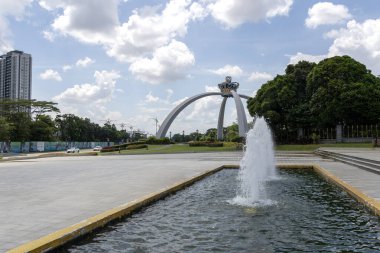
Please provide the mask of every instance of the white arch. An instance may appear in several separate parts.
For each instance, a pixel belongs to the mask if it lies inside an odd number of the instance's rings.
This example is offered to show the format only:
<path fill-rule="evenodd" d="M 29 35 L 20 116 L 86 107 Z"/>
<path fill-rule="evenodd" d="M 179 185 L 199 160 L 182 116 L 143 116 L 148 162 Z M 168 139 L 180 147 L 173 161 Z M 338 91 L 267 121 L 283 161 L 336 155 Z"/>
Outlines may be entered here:
<path fill-rule="evenodd" d="M 218 123 L 217 134 L 217 138 L 218 140 L 222 140 L 223 138 L 223 126 L 224 118 L 225 108 L 226 102 L 228 97 L 224 97 L 222 102 L 219 114 Z"/>
<path fill-rule="evenodd" d="M 217 95 L 222 95 L 222 92 L 208 92 L 206 93 L 198 94 L 184 101 L 173 109 L 165 119 L 158 131 L 155 138 L 163 138 L 165 137 L 170 126 L 179 113 L 190 104 L 201 98 L 208 96 Z M 247 134 L 248 128 L 247 121 L 243 105 L 240 97 L 245 98 L 249 98 L 248 96 L 239 94 L 232 90 L 231 92 L 234 98 L 237 111 L 238 118 L 239 132 L 239 136 L 243 137 Z M 224 110 L 226 101 L 228 97 L 224 97 L 220 111 L 219 115 L 218 126 L 218 139 L 223 139 L 223 130 Z"/>

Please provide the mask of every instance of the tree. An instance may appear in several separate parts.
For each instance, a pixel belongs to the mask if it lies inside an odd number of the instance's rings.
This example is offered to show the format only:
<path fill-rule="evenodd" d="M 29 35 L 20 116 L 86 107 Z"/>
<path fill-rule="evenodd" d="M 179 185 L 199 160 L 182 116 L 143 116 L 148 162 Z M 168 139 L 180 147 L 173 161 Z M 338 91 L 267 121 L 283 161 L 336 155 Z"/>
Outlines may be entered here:
<path fill-rule="evenodd" d="M 365 124 L 378 123 L 380 112 L 380 79 L 376 77 L 362 64 L 348 56 L 338 56 L 322 60 L 310 73 L 307 80 L 307 93 L 310 94 L 310 109 L 312 116 L 315 120 L 315 124 L 322 126 L 333 126 L 344 123 L 349 124 Z"/>
<path fill-rule="evenodd" d="M 264 84 L 258 91 L 255 97 L 248 100 L 248 110 L 252 116 L 264 116 L 276 133 L 284 131 L 294 130 L 300 127 L 305 127 L 311 125 L 309 114 L 310 116 L 308 103 L 309 97 L 306 91 L 306 84 L 307 76 L 314 67 L 316 63 L 310 63 L 305 61 L 301 61 L 295 65 L 288 65 L 285 71 L 285 75 L 278 75 L 273 79 Z"/>
<path fill-rule="evenodd" d="M 38 119 L 39 116 L 44 116 L 43 114 L 50 112 L 59 112 L 59 110 L 56 106 L 55 107 L 56 103 L 45 101 L 30 100 L 20 99 L 0 99 L 0 113 L 12 127 L 10 131 L 10 139 L 13 141 L 18 141 L 23 142 L 28 141 L 31 137 L 32 131 L 31 127 L 33 126 L 36 132 L 38 127 L 40 129 L 38 131 L 42 130 L 44 122 Z M 34 123 L 32 120 L 32 115 L 36 115 L 36 120 Z"/>
<path fill-rule="evenodd" d="M 34 141 L 51 141 L 55 140 L 55 136 L 54 136 L 57 130 L 55 123 L 50 116 L 39 114 L 41 115 L 37 115 L 35 121 L 31 122 L 31 127 L 30 125 L 31 131 L 31 135 L 30 139 Z"/>
<path fill-rule="evenodd" d="M 0 110 L 1 114 L 7 116 L 10 114 L 20 112 L 26 112 L 37 115 L 44 114 L 50 112 L 59 112 L 59 109 L 56 107 L 57 103 L 45 101 L 38 101 L 34 99 L 30 100 L 22 99 L 0 99 Z"/>
<path fill-rule="evenodd" d="M 294 65 L 288 65 L 284 75 L 278 75 L 273 79 L 264 84 L 258 91 L 255 97 L 248 100 L 248 108 L 251 116 L 264 116 L 271 126 L 276 136 L 288 135 L 296 132 L 298 128 L 333 127 L 339 124 L 371 124 L 380 122 L 380 79 L 376 77 L 362 64 L 347 56 L 336 56 L 322 61 L 317 64 L 302 61 Z"/>
<path fill-rule="evenodd" d="M 205 138 L 205 141 L 215 141 L 217 137 L 217 129 L 215 128 L 211 128 L 205 131 L 207 132 L 204 134 Z"/>
<path fill-rule="evenodd" d="M 11 134 L 12 126 L 4 117 L 0 117 L 0 141 L 6 141 L 10 139 Z"/>
<path fill-rule="evenodd" d="M 224 136 L 225 140 L 229 141 L 233 141 L 238 139 L 239 137 L 239 133 L 238 124 L 234 122 L 233 124 L 227 127 L 226 128 L 226 135 Z"/>
<path fill-rule="evenodd" d="M 9 115 L 7 120 L 11 123 L 13 127 L 11 130 L 10 138 L 12 142 L 13 141 L 24 142 L 29 140 L 30 138 L 31 131 L 30 130 L 30 126 L 32 121 L 30 116 L 29 113 L 23 112 L 15 112 Z"/>

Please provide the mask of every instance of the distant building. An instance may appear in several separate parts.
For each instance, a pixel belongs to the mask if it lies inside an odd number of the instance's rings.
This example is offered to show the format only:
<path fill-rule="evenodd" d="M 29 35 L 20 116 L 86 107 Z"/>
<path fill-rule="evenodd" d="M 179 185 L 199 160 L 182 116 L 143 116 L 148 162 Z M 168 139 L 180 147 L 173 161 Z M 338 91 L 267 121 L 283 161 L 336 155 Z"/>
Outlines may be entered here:
<path fill-rule="evenodd" d="M 32 79 L 32 56 L 21 51 L 16 50 L 0 56 L 0 98 L 19 99 L 31 99 Z"/>

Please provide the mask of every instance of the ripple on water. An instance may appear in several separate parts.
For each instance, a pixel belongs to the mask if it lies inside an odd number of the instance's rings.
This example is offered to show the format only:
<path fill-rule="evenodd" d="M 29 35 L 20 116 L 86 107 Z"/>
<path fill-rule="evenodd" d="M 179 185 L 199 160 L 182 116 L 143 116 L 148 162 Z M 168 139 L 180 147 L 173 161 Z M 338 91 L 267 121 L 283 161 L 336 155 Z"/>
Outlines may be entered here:
<path fill-rule="evenodd" d="M 271 202 L 250 206 L 239 205 L 231 201 L 236 196 L 237 174 L 235 170 L 224 170 L 201 181 L 192 186 L 146 208 L 121 222 L 108 228 L 89 239 L 61 250 L 61 252 L 266 252 L 380 252 L 380 223 L 378 218 L 370 214 L 359 204 L 339 189 L 329 184 L 311 171 L 296 170 L 280 171 L 281 179 L 267 182 L 267 194 Z"/>

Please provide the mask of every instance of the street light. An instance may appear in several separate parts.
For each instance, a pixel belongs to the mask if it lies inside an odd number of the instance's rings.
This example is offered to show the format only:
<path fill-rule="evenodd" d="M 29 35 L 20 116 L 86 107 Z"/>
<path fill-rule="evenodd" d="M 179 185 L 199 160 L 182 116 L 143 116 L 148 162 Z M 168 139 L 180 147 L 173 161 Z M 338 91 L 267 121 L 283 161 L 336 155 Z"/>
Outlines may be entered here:
<path fill-rule="evenodd" d="M 158 120 L 156 115 L 156 118 L 149 118 L 155 121 L 155 125 L 156 131 L 155 132 L 157 136 L 157 132 Z"/>

